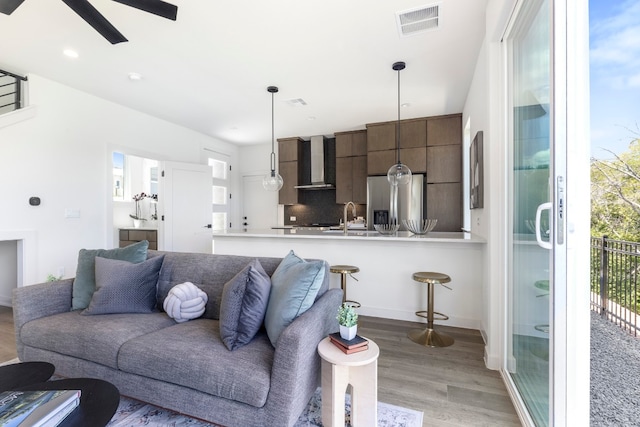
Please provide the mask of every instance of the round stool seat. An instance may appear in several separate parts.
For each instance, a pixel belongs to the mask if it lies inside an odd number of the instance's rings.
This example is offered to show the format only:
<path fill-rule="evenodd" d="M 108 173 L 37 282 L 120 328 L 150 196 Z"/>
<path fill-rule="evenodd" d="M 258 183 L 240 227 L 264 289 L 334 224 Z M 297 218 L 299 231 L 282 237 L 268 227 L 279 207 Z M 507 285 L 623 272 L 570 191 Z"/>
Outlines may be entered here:
<path fill-rule="evenodd" d="M 343 303 L 350 305 L 355 308 L 361 307 L 361 305 L 358 301 L 347 300 L 347 285 L 346 276 L 347 274 L 352 275 L 352 274 L 360 271 L 357 266 L 347 265 L 333 265 L 329 267 L 331 273 L 336 273 L 341 274 L 341 288 L 343 291 Z M 354 280 L 358 280 L 352 276 Z"/>
<path fill-rule="evenodd" d="M 360 271 L 358 267 L 350 265 L 332 265 L 334 266 L 330 266 L 330 272 L 333 273 L 346 274 L 350 274 L 355 273 Z"/>
<path fill-rule="evenodd" d="M 423 283 L 447 283 L 451 281 L 450 277 L 446 274 L 434 272 L 417 272 L 413 274 L 413 280 Z"/>

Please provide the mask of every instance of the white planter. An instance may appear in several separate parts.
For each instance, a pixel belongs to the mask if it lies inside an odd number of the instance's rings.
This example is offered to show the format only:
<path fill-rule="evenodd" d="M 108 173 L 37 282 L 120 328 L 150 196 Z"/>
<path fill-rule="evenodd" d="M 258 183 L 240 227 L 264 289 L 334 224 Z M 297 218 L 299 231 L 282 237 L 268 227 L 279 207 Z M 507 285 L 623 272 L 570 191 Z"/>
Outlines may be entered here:
<path fill-rule="evenodd" d="M 138 219 L 133 219 L 133 224 L 134 228 L 140 228 L 142 224 L 143 221 Z"/>
<path fill-rule="evenodd" d="M 350 340 L 354 339 L 357 333 L 357 325 L 351 327 L 347 327 L 342 325 L 340 325 L 340 334 L 342 338 L 346 340 Z"/>

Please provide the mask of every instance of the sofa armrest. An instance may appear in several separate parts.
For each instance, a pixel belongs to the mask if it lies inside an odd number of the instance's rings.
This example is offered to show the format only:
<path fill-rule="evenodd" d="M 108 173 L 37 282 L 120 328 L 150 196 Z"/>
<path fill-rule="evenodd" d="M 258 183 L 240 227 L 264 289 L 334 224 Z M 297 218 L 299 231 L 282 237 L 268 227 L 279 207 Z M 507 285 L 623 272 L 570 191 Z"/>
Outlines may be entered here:
<path fill-rule="evenodd" d="M 14 324 L 18 354 L 20 358 L 22 345 L 20 337 L 20 332 L 23 325 L 29 321 L 59 313 L 67 312 L 71 310 L 73 278 L 57 281 L 49 282 L 26 286 L 13 289 L 12 299 Z"/>
<path fill-rule="evenodd" d="M 339 327 L 336 318 L 338 308 L 342 302 L 342 289 L 330 289 L 314 302 L 312 307 L 292 322 L 281 334 L 276 344 L 271 377 L 271 387 L 267 404 L 288 409 L 279 411 L 270 411 L 281 418 L 272 420 L 266 425 L 292 425 L 298 417 L 303 408 L 307 405 L 309 396 L 319 386 L 320 360 L 317 350 L 318 343 L 329 334 L 338 331 Z"/>

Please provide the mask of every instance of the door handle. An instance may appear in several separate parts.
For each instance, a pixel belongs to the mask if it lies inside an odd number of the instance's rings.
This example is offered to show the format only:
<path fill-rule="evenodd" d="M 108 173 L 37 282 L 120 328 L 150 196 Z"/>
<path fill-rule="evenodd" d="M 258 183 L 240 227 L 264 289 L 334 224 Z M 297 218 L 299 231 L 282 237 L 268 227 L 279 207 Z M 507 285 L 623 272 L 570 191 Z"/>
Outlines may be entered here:
<path fill-rule="evenodd" d="M 208 224 L 206 225 L 202 228 L 206 228 L 211 229 L 212 228 L 212 224 Z"/>
<path fill-rule="evenodd" d="M 538 206 L 536 211 L 535 224 L 535 232 L 537 244 L 541 247 L 545 249 L 552 249 L 551 237 L 549 242 L 543 241 L 541 235 L 540 231 L 541 225 L 541 214 L 543 210 L 552 210 L 552 202 L 547 202 Z"/>

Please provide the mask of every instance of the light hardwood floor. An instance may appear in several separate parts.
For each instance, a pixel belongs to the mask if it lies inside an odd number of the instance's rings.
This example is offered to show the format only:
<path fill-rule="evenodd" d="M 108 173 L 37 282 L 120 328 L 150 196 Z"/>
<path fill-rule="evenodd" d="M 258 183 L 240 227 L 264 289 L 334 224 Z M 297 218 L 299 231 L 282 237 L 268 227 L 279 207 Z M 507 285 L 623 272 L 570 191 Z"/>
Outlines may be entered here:
<path fill-rule="evenodd" d="M 453 337 L 456 342 L 449 348 L 427 348 L 414 343 L 406 337 L 407 330 L 416 327 L 424 327 L 423 324 L 360 316 L 358 333 L 376 342 L 381 349 L 378 364 L 378 400 L 384 402 L 425 412 L 423 427 L 482 426 L 493 427 L 521 425 L 498 372 L 486 369 L 483 360 L 483 341 L 478 331 L 437 325 L 437 329 Z M 0 306 L 0 362 L 17 357 L 13 325 L 12 309 Z"/>

